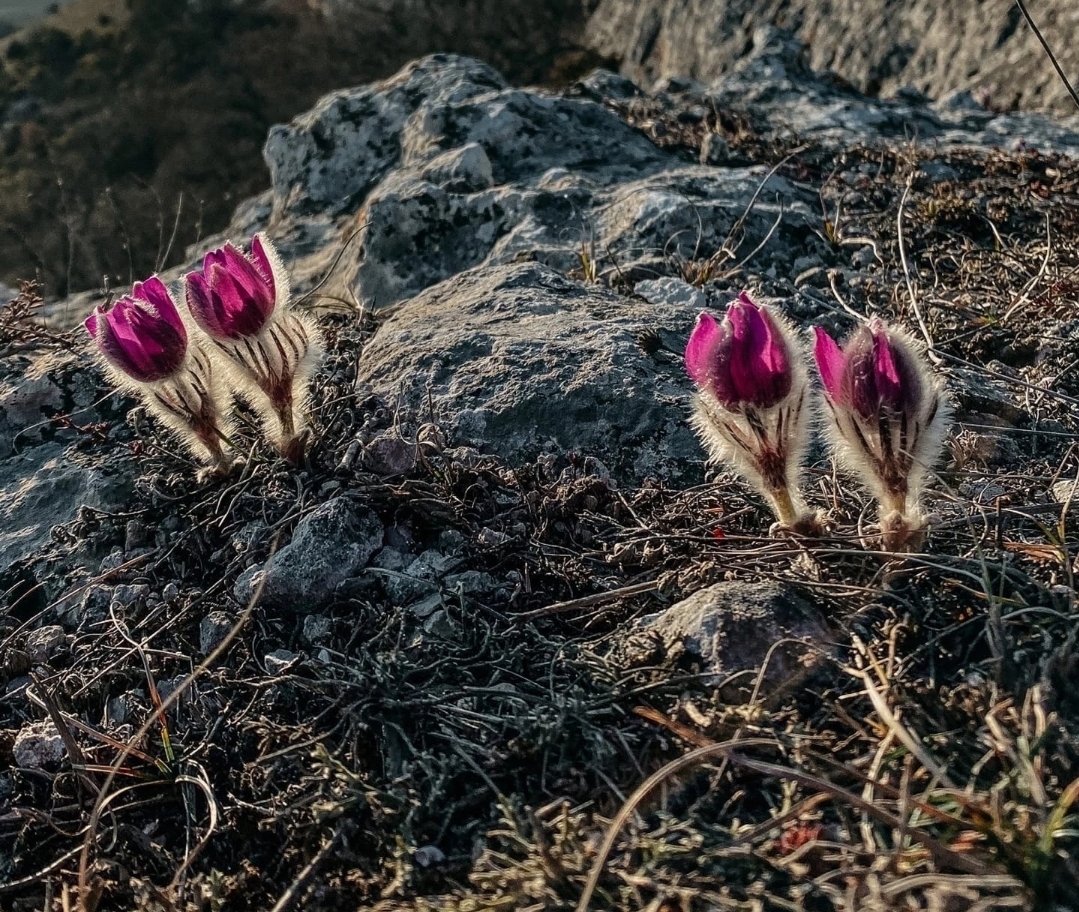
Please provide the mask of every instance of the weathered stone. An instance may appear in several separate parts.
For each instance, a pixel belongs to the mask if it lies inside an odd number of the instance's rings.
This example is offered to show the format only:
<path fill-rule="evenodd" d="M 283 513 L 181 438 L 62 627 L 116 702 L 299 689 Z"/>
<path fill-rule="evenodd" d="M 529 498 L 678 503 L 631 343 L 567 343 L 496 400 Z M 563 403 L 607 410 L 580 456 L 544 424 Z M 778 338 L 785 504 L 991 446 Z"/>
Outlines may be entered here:
<path fill-rule="evenodd" d="M 200 651 L 204 656 L 209 654 L 223 642 L 229 633 L 236 621 L 235 615 L 222 611 L 213 611 L 204 617 L 199 626 L 199 635 Z"/>
<path fill-rule="evenodd" d="M 383 584 L 387 594 L 397 605 L 405 605 L 438 589 L 438 581 L 458 563 L 458 559 L 431 549 L 422 553 L 400 572 L 387 575 Z"/>
<path fill-rule="evenodd" d="M 662 327 L 680 328 L 687 335 L 697 312 L 692 305 L 652 305 L 579 284 L 535 263 L 471 271 L 436 287 L 403 306 L 385 323 L 360 359 L 360 378 L 390 401 L 400 402 L 405 412 L 433 407 L 440 424 L 457 440 L 472 442 L 513 461 L 548 447 L 601 454 L 615 472 L 632 475 L 676 474 L 700 461 L 699 449 L 685 421 L 686 382 L 679 364 L 654 359 L 638 345 L 637 334 Z"/>
<path fill-rule="evenodd" d="M 32 662 L 36 664 L 42 664 L 47 662 L 67 646 L 68 638 L 61 626 L 57 625 L 49 625 L 32 631 L 26 638 L 25 649 Z"/>
<path fill-rule="evenodd" d="M 658 638 L 667 657 L 678 659 L 686 655 L 698 663 L 709 685 L 719 687 L 722 697 L 729 702 L 746 702 L 760 678 L 760 697 L 793 686 L 831 650 L 832 633 L 816 608 L 791 588 L 778 582 L 720 582 L 697 592 L 659 614 L 646 617 L 638 624 L 638 637 Z"/>
<path fill-rule="evenodd" d="M 55 442 L 34 447 L 0 462 L 0 571 L 16 561 L 29 555 L 49 541 L 52 527 L 73 520 L 79 507 L 86 506 L 104 510 L 113 509 L 122 504 L 131 488 L 130 477 L 121 469 L 113 470 L 82 455 L 66 451 Z"/>
<path fill-rule="evenodd" d="M 338 585 L 359 573 L 374 553 L 383 545 L 383 526 L 373 512 L 346 498 L 335 498 L 319 507 L 299 522 L 290 542 L 275 553 L 260 570 L 248 570 L 237 582 L 234 593 L 239 601 L 247 602 L 262 583 L 261 601 L 265 606 L 299 612 L 315 611 L 330 599 Z"/>
<path fill-rule="evenodd" d="M 13 753 L 17 765 L 23 769 L 42 770 L 55 768 L 63 761 L 66 752 L 62 738 L 51 721 L 43 720 L 26 724 L 19 732 L 15 739 Z"/>
<path fill-rule="evenodd" d="M 333 624 L 332 619 L 324 615 L 310 614 L 304 617 L 302 627 L 302 639 L 310 645 L 318 645 L 328 640 L 332 634 Z"/>
<path fill-rule="evenodd" d="M 287 671 L 297 658 L 297 654 L 285 649 L 279 649 L 267 654 L 264 658 L 264 663 L 267 673 L 273 676 L 279 675 Z"/>

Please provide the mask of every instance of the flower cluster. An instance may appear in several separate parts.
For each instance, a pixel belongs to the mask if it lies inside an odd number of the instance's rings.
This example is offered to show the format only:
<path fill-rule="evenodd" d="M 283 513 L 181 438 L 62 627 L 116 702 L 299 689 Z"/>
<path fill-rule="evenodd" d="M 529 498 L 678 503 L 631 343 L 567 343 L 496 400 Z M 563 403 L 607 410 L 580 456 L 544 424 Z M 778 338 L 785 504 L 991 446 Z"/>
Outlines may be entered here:
<path fill-rule="evenodd" d="M 807 510 L 800 488 L 800 473 L 811 430 L 805 346 L 782 318 L 769 308 L 759 306 L 744 293 L 730 305 L 722 323 L 707 313 L 700 314 L 685 351 L 686 370 L 698 388 L 694 422 L 713 459 L 731 464 L 770 502 L 781 527 L 809 534 L 819 529 L 819 518 Z M 942 446 L 947 420 L 947 400 L 939 382 L 931 375 L 915 345 L 906 335 L 876 320 L 856 331 L 842 347 L 818 327 L 814 352 L 823 391 L 823 410 L 833 448 L 845 468 L 860 477 L 879 502 L 882 545 L 889 550 L 903 550 L 920 545 L 927 524 L 919 503 L 923 483 Z"/>
<path fill-rule="evenodd" d="M 246 254 L 230 243 L 205 255 L 201 269 L 184 276 L 184 300 L 181 304 L 158 276 L 135 284 L 131 292 L 108 307 L 97 307 L 84 324 L 117 385 L 141 397 L 150 409 L 177 434 L 193 454 L 220 472 L 228 469 L 229 413 L 233 393 L 242 396 L 262 418 L 267 435 L 283 456 L 296 463 L 302 456 L 306 435 L 302 416 L 308 382 L 321 350 L 318 325 L 291 305 L 288 276 L 272 243 L 262 235 L 255 235 Z"/>

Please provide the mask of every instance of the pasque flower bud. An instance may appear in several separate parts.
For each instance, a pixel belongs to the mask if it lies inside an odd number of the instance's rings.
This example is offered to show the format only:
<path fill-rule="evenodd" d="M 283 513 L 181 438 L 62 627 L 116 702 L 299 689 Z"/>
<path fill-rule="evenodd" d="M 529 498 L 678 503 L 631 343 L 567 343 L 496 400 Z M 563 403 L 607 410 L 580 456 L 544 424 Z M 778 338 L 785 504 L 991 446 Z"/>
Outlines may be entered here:
<path fill-rule="evenodd" d="M 172 428 L 195 455 L 222 470 L 229 466 L 224 450 L 228 396 L 221 387 L 219 376 L 197 339 L 191 339 L 170 292 L 162 280 L 155 276 L 134 285 L 131 293 L 120 298 L 109 307 L 98 307 L 83 323 L 118 385 L 141 397 L 162 422 Z"/>
<path fill-rule="evenodd" d="M 202 270 L 186 276 L 187 307 L 233 381 L 262 418 L 267 429 L 281 453 L 294 462 L 300 458 L 304 445 L 303 408 L 309 377 L 321 353 L 321 337 L 316 323 L 291 305 L 288 275 L 272 243 L 259 233 L 251 241 L 249 255 L 229 243 L 205 255 Z"/>
<path fill-rule="evenodd" d="M 798 479 L 808 437 L 807 380 L 801 348 L 785 321 L 768 308 L 757 305 L 744 291 L 729 307 L 722 323 L 706 312 L 701 314 L 687 344 L 685 358 L 687 371 L 698 388 L 694 422 L 713 459 L 733 465 L 769 500 L 781 524 L 786 527 L 807 529 L 816 523 L 806 511 L 798 489 Z"/>
<path fill-rule="evenodd" d="M 919 510 L 920 495 L 926 476 L 939 455 L 947 425 L 948 401 L 940 384 L 930 372 L 914 342 L 903 333 L 876 319 L 854 332 L 842 348 L 822 329 L 817 326 L 814 352 L 825 395 L 826 412 L 834 449 L 847 468 L 861 478 L 880 501 L 882 530 L 886 547 L 900 551 L 923 537 L 925 521 Z"/>

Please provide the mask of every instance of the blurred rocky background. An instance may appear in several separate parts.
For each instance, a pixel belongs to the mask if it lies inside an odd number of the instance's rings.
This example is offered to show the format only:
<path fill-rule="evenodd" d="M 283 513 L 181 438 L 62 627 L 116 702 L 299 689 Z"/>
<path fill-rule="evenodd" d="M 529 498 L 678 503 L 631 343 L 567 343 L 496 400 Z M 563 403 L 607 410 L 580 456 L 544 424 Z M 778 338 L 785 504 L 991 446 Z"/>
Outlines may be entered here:
<path fill-rule="evenodd" d="M 11 1 L 0 6 L 0 88 L 0 284 L 36 277 L 48 295 L 127 284 L 133 277 L 182 261 L 184 248 L 225 226 L 240 200 L 269 186 L 260 152 L 269 125 L 288 120 L 330 90 L 386 77 L 410 60 L 434 51 L 472 54 L 492 64 L 512 83 L 560 87 L 600 63 L 619 70 L 644 86 L 673 77 L 709 82 L 730 70 L 751 51 L 754 30 L 765 24 L 788 29 L 807 45 L 812 67 L 832 70 L 863 93 L 890 95 L 909 86 L 935 97 L 967 89 L 985 106 L 997 110 L 1048 108 L 1066 111 L 1067 95 L 1012 0 L 940 4 L 933 0 L 471 0 L 208 0 L 163 3 L 158 0 L 74 0 L 65 4 Z M 1067 70 L 1076 69 L 1079 8 L 1068 0 L 1042 0 L 1035 11 Z"/>

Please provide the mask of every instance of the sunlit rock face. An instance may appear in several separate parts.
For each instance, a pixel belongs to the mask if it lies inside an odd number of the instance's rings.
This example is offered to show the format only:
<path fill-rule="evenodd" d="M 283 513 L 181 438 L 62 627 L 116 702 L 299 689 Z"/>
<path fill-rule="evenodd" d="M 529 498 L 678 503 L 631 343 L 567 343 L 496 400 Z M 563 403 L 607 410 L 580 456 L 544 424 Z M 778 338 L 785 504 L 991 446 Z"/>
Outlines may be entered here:
<path fill-rule="evenodd" d="M 910 85 L 937 99 L 957 89 L 978 92 L 996 107 L 1053 108 L 1065 114 L 1075 108 L 1013 0 L 945 3 L 931 0 L 641 0 L 600 0 L 586 25 L 585 41 L 602 54 L 622 61 L 625 74 L 645 84 L 658 79 L 691 77 L 706 83 L 735 68 L 752 43 L 753 30 L 762 25 L 786 26 L 809 45 L 812 67 L 832 70 L 862 92 L 889 94 Z M 1079 65 L 1079 46 L 1066 38 L 1079 30 L 1079 8 L 1070 0 L 1042 0 L 1031 7 L 1067 73 L 1074 73 Z"/>

